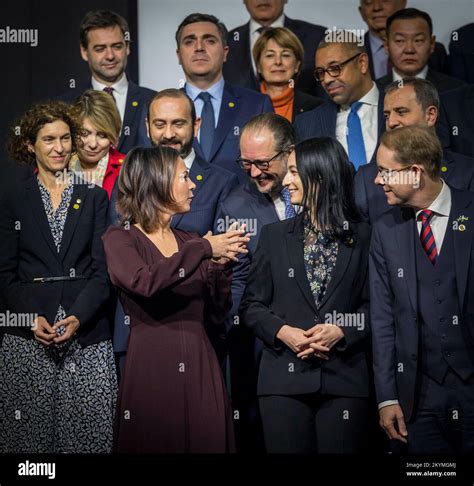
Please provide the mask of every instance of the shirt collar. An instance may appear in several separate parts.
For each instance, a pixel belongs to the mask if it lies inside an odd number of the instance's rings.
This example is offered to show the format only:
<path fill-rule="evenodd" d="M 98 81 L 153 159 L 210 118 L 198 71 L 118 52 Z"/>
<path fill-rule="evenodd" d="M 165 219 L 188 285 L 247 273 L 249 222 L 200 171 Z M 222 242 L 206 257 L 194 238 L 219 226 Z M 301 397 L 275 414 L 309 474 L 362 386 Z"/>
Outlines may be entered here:
<path fill-rule="evenodd" d="M 195 158 L 195 152 L 193 148 L 192 148 L 190 153 L 183 159 L 186 166 L 188 170 L 191 170 L 191 168 Z"/>
<path fill-rule="evenodd" d="M 365 104 L 373 106 L 378 107 L 379 101 L 379 91 L 377 85 L 373 82 L 372 88 L 361 98 L 357 100 L 363 104 Z M 351 105 L 345 106 L 340 105 L 340 111 L 345 111 L 350 109 Z"/>
<path fill-rule="evenodd" d="M 211 97 L 216 99 L 221 100 L 223 96 L 224 86 L 225 82 L 223 76 L 222 78 L 209 88 L 210 89 L 204 90 L 200 89 L 186 81 L 185 90 L 188 95 L 194 102 L 201 92 L 205 91 L 210 94 Z"/>
<path fill-rule="evenodd" d="M 128 81 L 125 73 L 123 73 L 123 74 L 119 81 L 112 85 L 110 86 L 120 95 L 125 95 L 128 87 Z M 93 77 L 92 78 L 91 83 L 92 87 L 94 90 L 103 91 L 103 90 L 106 86 L 106 85 L 100 82 Z"/>
<path fill-rule="evenodd" d="M 425 66 L 419 73 L 414 76 L 417 78 L 426 79 L 426 78 L 428 71 L 428 65 L 425 65 Z M 392 68 L 393 77 L 393 81 L 399 81 L 403 79 L 395 70 L 396 69 Z"/>
<path fill-rule="evenodd" d="M 249 28 L 251 35 L 255 34 L 260 27 L 262 27 L 262 25 L 260 24 L 252 18 L 251 17 Z M 285 17 L 283 13 L 282 15 L 275 20 L 275 21 L 269 26 L 274 28 L 279 27 L 284 27 L 284 23 Z"/>
<path fill-rule="evenodd" d="M 451 191 L 448 185 L 441 178 L 443 186 L 440 192 L 434 201 L 430 204 L 428 208 L 424 208 L 430 210 L 435 214 L 448 217 L 451 209 Z M 423 209 L 416 212 L 417 220 L 420 214 Z"/>

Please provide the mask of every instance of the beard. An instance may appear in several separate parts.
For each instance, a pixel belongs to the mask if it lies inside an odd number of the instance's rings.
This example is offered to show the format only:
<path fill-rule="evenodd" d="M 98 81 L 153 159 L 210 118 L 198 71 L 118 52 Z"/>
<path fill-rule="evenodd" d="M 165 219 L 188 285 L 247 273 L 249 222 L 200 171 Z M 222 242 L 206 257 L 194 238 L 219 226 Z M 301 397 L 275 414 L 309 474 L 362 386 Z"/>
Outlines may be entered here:
<path fill-rule="evenodd" d="M 188 156 L 191 151 L 193 143 L 193 139 L 187 140 L 183 140 L 176 138 L 171 139 L 164 139 L 156 140 L 152 139 L 153 146 L 169 147 L 174 148 L 178 153 L 180 157 L 184 159 Z M 177 145 L 177 147 L 173 147 L 173 145 Z"/>

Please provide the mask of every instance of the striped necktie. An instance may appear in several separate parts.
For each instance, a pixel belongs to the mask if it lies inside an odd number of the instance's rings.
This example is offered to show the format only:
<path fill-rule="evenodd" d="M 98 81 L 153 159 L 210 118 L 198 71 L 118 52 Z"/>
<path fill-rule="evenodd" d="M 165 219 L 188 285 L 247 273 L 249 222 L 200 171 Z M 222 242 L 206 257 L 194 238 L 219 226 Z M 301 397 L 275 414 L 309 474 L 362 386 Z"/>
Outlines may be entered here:
<path fill-rule="evenodd" d="M 284 202 L 285 206 L 285 219 L 288 219 L 296 216 L 296 213 L 292 204 L 291 203 L 291 196 L 289 191 L 288 188 L 283 188 L 281 192 L 281 196 Z"/>
<path fill-rule="evenodd" d="M 360 118 L 357 112 L 363 103 L 359 101 L 352 103 L 347 122 L 347 142 L 349 159 L 354 165 L 357 170 L 361 165 L 365 165 L 367 162 L 364 142 Z"/>
<path fill-rule="evenodd" d="M 433 214 L 432 210 L 422 210 L 420 214 L 422 223 L 422 229 L 421 227 L 420 237 L 421 243 L 431 263 L 435 265 L 437 257 L 437 251 L 436 244 L 432 230 L 430 224 L 430 220 Z"/>

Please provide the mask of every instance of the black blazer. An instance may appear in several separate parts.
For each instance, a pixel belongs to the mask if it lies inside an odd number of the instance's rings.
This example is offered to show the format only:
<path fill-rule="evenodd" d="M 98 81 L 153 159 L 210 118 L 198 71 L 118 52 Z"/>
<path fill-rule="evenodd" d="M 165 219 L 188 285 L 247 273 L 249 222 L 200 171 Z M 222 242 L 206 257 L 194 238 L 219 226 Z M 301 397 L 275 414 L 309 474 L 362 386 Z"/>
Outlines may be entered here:
<path fill-rule="evenodd" d="M 383 214 L 391 209 L 381 186 L 376 185 L 374 181 L 377 175 L 377 166 L 374 160 L 373 162 L 360 167 L 355 176 L 354 183 L 355 202 L 364 221 L 372 224 Z M 469 157 L 444 149 L 441 167 L 441 177 L 452 187 L 462 190 L 474 191 L 474 158 Z"/>
<path fill-rule="evenodd" d="M 444 146 L 448 147 L 452 150 L 469 156 L 474 158 L 474 84 L 470 84 L 441 95 L 440 118 L 437 127 L 438 134 Z"/>
<path fill-rule="evenodd" d="M 449 55 L 450 75 L 463 80 L 469 83 L 474 83 L 474 21 L 454 31 L 451 36 L 451 40 L 449 46 Z M 452 39 L 455 32 L 457 35 L 457 40 Z"/>
<path fill-rule="evenodd" d="M 320 390 L 324 393 L 341 396 L 368 397 L 369 387 L 367 353 L 370 337 L 368 290 L 368 256 L 370 236 L 370 227 L 364 223 L 352 224 L 353 238 L 340 243 L 337 261 L 332 277 L 321 303 L 317 309 L 306 275 L 303 253 L 304 248 L 303 237 L 302 216 L 263 226 L 255 255 L 252 262 L 245 291 L 240 308 L 243 323 L 252 329 L 265 344 L 259 371 L 258 395 L 290 395 L 311 393 Z M 304 361 L 300 359 L 275 336 L 284 323 L 307 330 L 313 326 L 317 314 L 321 323 L 332 321 L 333 312 L 345 314 L 359 314 L 363 327 L 343 327 L 345 337 L 330 351 L 330 358 L 326 363 L 319 360 Z"/>
<path fill-rule="evenodd" d="M 312 96 L 307 94 L 295 88 L 292 119 L 292 123 L 294 123 L 297 115 L 311 110 L 321 105 L 326 101 L 322 99 L 314 96 Z"/>
<path fill-rule="evenodd" d="M 67 315 L 75 315 L 81 323 L 76 337 L 82 346 L 96 343 L 110 338 L 109 321 L 106 316 L 106 305 L 109 298 L 109 284 L 101 235 L 105 231 L 108 200 L 106 191 L 98 187 L 81 184 L 75 185 L 66 220 L 60 252 L 57 252 L 49 226 L 35 175 L 31 173 L 30 177 L 13 179 L 9 188 L 1 195 L 0 206 L 0 291 L 3 295 L 7 310 L 16 313 L 33 313 L 44 316 L 49 323 L 53 323 L 59 304 L 63 305 Z M 81 276 L 85 278 L 43 283 L 32 283 L 35 277 Z M 4 332 L 32 339 L 33 335 L 29 327 L 6 327 Z"/>
<path fill-rule="evenodd" d="M 150 147 L 150 142 L 147 134 L 145 120 L 147 116 L 148 106 L 151 100 L 156 92 L 147 88 L 139 86 L 134 83 L 129 78 L 125 110 L 119 142 L 117 148 L 118 151 L 124 154 L 128 153 L 134 146 L 141 146 Z M 70 90 L 58 98 L 64 101 L 73 102 L 85 91 L 93 88 L 90 80 L 88 84 Z"/>
<path fill-rule="evenodd" d="M 252 66 L 252 54 L 250 48 L 250 38 L 249 36 L 250 22 L 229 31 L 228 38 L 229 54 L 223 69 L 224 77 L 227 82 L 245 87 L 251 89 L 259 91 L 259 84 L 254 74 Z M 284 22 L 284 26 L 290 30 L 297 36 L 304 46 L 304 64 L 300 75 L 296 84 L 297 88 L 307 93 L 314 93 L 321 89 L 316 82 L 313 76 L 314 64 L 316 47 L 324 37 L 325 33 L 325 27 L 300 20 L 291 19 L 285 16 Z"/>
<path fill-rule="evenodd" d="M 466 84 L 464 81 L 452 77 L 437 71 L 436 71 L 429 66 L 426 78 L 427 80 L 432 82 L 440 94 L 453 89 L 457 88 Z M 392 73 L 380 78 L 376 81 L 379 86 L 379 89 L 383 92 L 386 86 L 393 82 L 393 73 Z"/>

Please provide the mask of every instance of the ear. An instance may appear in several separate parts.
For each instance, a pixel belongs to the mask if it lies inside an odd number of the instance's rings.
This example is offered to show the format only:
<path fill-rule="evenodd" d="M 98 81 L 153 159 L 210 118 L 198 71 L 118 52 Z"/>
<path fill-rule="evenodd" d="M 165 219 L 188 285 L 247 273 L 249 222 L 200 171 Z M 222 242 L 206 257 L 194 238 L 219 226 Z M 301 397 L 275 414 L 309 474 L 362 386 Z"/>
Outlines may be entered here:
<path fill-rule="evenodd" d="M 227 61 L 227 57 L 229 52 L 229 47 L 227 46 L 225 47 L 224 48 L 224 55 L 223 62 L 226 62 Z"/>
<path fill-rule="evenodd" d="M 86 62 L 88 62 L 88 55 L 87 48 L 84 48 L 81 44 L 80 49 L 80 51 L 82 59 Z"/>
<path fill-rule="evenodd" d="M 33 145 L 29 142 L 27 144 L 27 148 L 28 152 L 33 153 L 35 152 L 34 149 Z"/>
<path fill-rule="evenodd" d="M 432 35 L 430 41 L 430 54 L 432 54 L 433 53 L 435 49 L 436 37 L 435 35 Z"/>
<path fill-rule="evenodd" d="M 387 54 L 389 54 L 389 53 L 388 36 L 384 38 L 384 49 Z"/>
<path fill-rule="evenodd" d="M 436 122 L 438 118 L 438 110 L 435 106 L 431 105 L 426 111 L 426 120 L 428 124 L 429 127 L 435 126 Z"/>
<path fill-rule="evenodd" d="M 147 136 L 150 140 L 150 136 L 149 123 L 148 118 L 146 118 L 145 121 Z"/>
<path fill-rule="evenodd" d="M 177 58 L 178 60 L 178 64 L 181 65 L 182 65 L 180 54 L 179 48 L 177 48 L 176 51 Z"/>
<path fill-rule="evenodd" d="M 363 52 L 365 53 L 360 54 L 359 58 L 359 62 L 360 70 L 362 74 L 367 74 L 369 71 L 369 61 L 367 53 Z"/>
<path fill-rule="evenodd" d="M 197 118 L 194 125 L 194 137 L 196 138 L 198 135 L 201 124 L 201 118 Z"/>

